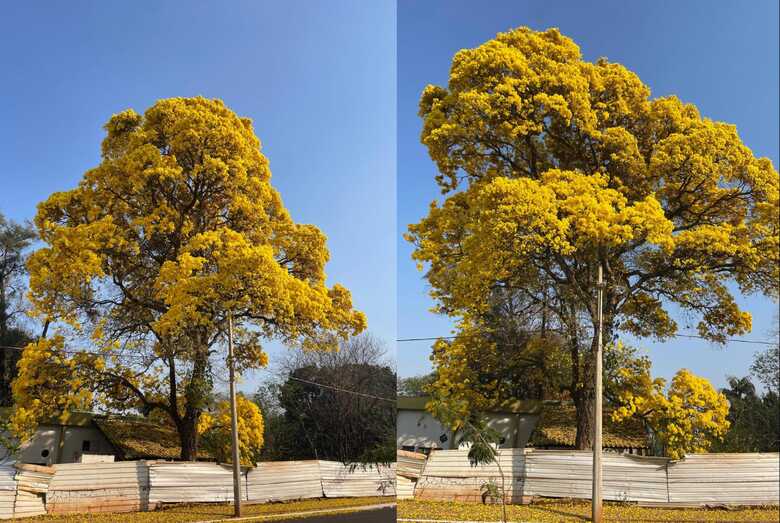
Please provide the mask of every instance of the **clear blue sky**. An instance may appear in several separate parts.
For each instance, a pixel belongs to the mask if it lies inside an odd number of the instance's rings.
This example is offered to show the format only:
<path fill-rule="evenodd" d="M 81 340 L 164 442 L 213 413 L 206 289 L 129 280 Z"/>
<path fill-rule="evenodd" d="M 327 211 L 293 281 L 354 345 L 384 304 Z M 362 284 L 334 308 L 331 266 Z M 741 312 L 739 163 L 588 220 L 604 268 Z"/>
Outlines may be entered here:
<path fill-rule="evenodd" d="M 103 125 L 112 114 L 131 107 L 140 113 L 160 98 L 198 95 L 220 98 L 240 115 L 251 117 L 271 164 L 273 179 L 295 221 L 316 224 L 326 233 L 332 258 L 326 269 L 331 282 L 341 282 L 351 289 L 356 306 L 367 313 L 370 331 L 392 345 L 396 332 L 395 231 L 395 115 L 395 3 L 390 1 L 237 1 L 223 2 L 109 2 L 87 1 L 6 3 L 0 21 L 0 155 L 1 159 L 0 211 L 16 221 L 33 218 L 36 204 L 53 192 L 74 187 L 86 169 L 98 164 Z M 243 390 L 252 390 L 258 376 L 248 376 Z M 271 360 L 283 349 L 273 346 Z"/>
<path fill-rule="evenodd" d="M 718 1 L 652 2 L 600 1 L 596 2 L 500 1 L 480 3 L 457 1 L 418 1 L 400 0 L 398 8 L 398 331 L 401 338 L 447 335 L 451 329 L 450 321 L 427 312 L 432 303 L 427 297 L 427 286 L 410 259 L 411 247 L 400 237 L 408 223 L 416 222 L 427 213 L 427 205 L 440 195 L 434 181 L 435 169 L 419 139 L 421 123 L 416 113 L 419 95 L 427 83 L 446 85 L 452 55 L 460 49 L 474 47 L 510 28 L 524 25 L 539 30 L 556 27 L 580 45 L 584 58 L 591 61 L 604 56 L 635 71 L 652 90 L 652 96 L 675 94 L 685 101 L 696 104 L 706 117 L 736 124 L 742 139 L 758 156 L 768 156 L 778 167 L 778 2 L 774 0 L 743 2 Z M 720 349 L 705 342 L 678 339 L 664 344 L 640 343 L 652 356 L 654 373 L 668 378 L 684 366 L 722 386 L 727 374 L 745 375 L 757 346 L 734 343 Z M 398 343 L 398 370 L 403 377 L 429 371 L 430 342 Z M 778 305 L 762 297 L 740 298 L 740 304 L 754 315 L 754 332 L 745 338 L 767 339 Z"/>

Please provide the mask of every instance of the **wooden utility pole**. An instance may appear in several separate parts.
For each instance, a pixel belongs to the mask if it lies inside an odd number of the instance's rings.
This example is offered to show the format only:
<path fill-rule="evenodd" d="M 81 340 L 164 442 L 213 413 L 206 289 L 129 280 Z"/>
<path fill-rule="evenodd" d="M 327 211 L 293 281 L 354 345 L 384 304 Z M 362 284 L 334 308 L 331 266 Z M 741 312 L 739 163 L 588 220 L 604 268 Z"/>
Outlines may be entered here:
<path fill-rule="evenodd" d="M 239 461 L 239 446 L 238 441 L 237 408 L 235 386 L 234 363 L 233 340 L 233 330 L 232 313 L 228 313 L 228 356 L 229 378 L 229 392 L 231 408 L 232 461 L 233 465 L 234 508 L 234 517 L 241 517 L 240 459 Z"/>
<path fill-rule="evenodd" d="M 592 522 L 601 523 L 602 519 L 602 412 L 602 351 L 603 339 L 602 335 L 603 313 L 603 294 L 604 284 L 601 264 L 599 261 L 598 272 L 597 295 L 597 315 L 598 319 L 597 334 L 597 343 L 595 357 L 595 398 L 593 447 L 592 498 Z"/>

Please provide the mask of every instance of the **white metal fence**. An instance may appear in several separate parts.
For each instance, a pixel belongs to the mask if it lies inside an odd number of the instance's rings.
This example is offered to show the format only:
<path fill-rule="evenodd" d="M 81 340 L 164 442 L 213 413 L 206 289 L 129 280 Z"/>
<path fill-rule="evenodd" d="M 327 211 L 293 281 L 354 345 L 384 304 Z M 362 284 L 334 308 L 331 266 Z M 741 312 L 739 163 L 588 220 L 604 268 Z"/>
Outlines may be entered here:
<path fill-rule="evenodd" d="M 780 455 L 776 453 L 756 453 L 752 454 L 704 454 L 690 455 L 681 460 L 671 460 L 667 458 L 604 454 L 603 460 L 604 499 L 652 504 L 700 505 L 713 503 L 742 505 L 777 504 L 780 498 Z M 506 449 L 499 452 L 499 461 L 504 472 L 508 502 L 519 502 L 534 496 L 590 499 L 591 493 L 592 453 L 588 451 L 574 451 Z M 421 499 L 479 501 L 482 496 L 482 486 L 490 481 L 500 486 L 501 478 L 496 464 L 474 467 L 469 464 L 466 450 L 443 450 L 433 452 L 428 459 L 422 474 L 413 487 L 412 497 Z"/>
<path fill-rule="evenodd" d="M 45 467 L 15 467 L 13 462 L 0 463 L 0 519 L 54 513 L 145 511 L 162 503 L 231 501 L 233 496 L 231 468 L 213 463 L 191 462 L 129 461 L 131 462 L 63 464 L 50 469 Z M 402 498 L 481 501 L 483 484 L 491 481 L 500 486 L 500 475 L 495 464 L 473 467 L 468 462 L 466 450 L 434 451 L 421 467 L 419 457 L 399 467 L 399 479 L 396 485 L 396 467 L 349 467 L 337 462 L 319 461 L 267 462 L 242 473 L 242 493 L 245 501 L 250 503 L 326 497 L 393 496 L 397 491 Z M 777 504 L 780 497 L 780 455 L 775 454 L 704 454 L 687 456 L 681 460 L 624 455 L 604 455 L 604 497 L 608 500 L 677 505 L 726 504 Z M 530 496 L 590 498 L 591 453 L 586 451 L 551 451 L 504 449 L 498 454 L 510 502 L 520 502 Z"/>
<path fill-rule="evenodd" d="M 777 504 L 780 497 L 780 472 L 778 464 L 779 458 L 778 453 L 744 454 L 724 454 L 691 455 L 680 461 L 670 463 L 668 467 L 669 501 L 676 504 L 703 503 L 762 504 Z"/>
<path fill-rule="evenodd" d="M 149 481 L 148 464 L 144 461 L 124 461 L 126 462 L 58 464 L 54 466 L 55 472 L 46 494 L 46 510 L 50 513 L 98 512 L 126 512 L 147 510 L 149 506 Z"/>
<path fill-rule="evenodd" d="M 305 461 L 271 462 L 264 462 L 258 463 L 256 468 L 250 470 L 246 476 L 246 495 L 249 502 L 254 503 L 323 497 L 323 489 L 320 471 L 320 462 L 316 460 L 307 460 Z"/>
<path fill-rule="evenodd" d="M 160 503 L 205 502 L 226 502 L 233 499 L 233 480 L 232 467 L 208 462 L 154 462 L 149 465 L 149 481 L 150 487 L 149 500 L 152 505 Z M 245 482 L 245 474 L 242 474 L 242 483 Z"/>
<path fill-rule="evenodd" d="M 412 499 L 417 482 L 422 474 L 427 458 L 426 454 L 397 450 L 396 477 L 396 493 L 397 499 Z"/>
<path fill-rule="evenodd" d="M 347 466 L 339 462 L 327 461 L 319 461 L 321 481 L 324 496 L 329 498 L 344 497 L 395 496 L 395 472 L 394 467 L 376 466 Z"/>
<path fill-rule="evenodd" d="M 417 482 L 414 493 L 414 498 L 437 500 L 448 500 L 477 502 L 482 500 L 482 486 L 491 482 L 501 487 L 501 476 L 498 466 L 494 463 L 472 467 L 469 463 L 466 450 L 454 450 L 450 451 L 435 451 L 429 456 L 422 474 Z M 524 482 L 525 456 L 523 449 L 503 449 L 497 457 L 505 479 L 505 489 L 508 503 L 522 503 Z"/>
<path fill-rule="evenodd" d="M 0 461 L 0 519 L 11 519 L 14 515 L 14 507 L 17 487 L 14 478 L 16 470 L 13 466 L 13 462 L 7 461 L 6 462 Z"/>
<path fill-rule="evenodd" d="M 206 502 L 227 502 L 233 499 L 232 469 L 228 466 L 204 462 L 127 461 L 110 463 L 80 463 L 55 465 L 48 475 L 34 467 L 18 471 L 13 462 L 0 463 L 0 519 L 52 513 L 124 512 L 149 510 L 163 503 Z M 336 462 L 312 460 L 285 462 L 264 462 L 241 474 L 243 500 L 250 503 L 330 497 L 395 496 L 395 467 L 376 466 L 352 467 Z"/>

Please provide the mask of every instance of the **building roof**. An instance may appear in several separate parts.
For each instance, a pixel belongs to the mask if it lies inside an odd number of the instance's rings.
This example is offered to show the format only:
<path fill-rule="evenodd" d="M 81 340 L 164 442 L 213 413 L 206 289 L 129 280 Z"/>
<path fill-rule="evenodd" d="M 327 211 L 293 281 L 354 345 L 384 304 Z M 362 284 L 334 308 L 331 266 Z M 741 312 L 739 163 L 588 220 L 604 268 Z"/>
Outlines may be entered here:
<path fill-rule="evenodd" d="M 431 398 L 428 396 L 416 396 L 412 397 L 408 396 L 398 396 L 396 401 L 397 409 L 402 410 L 425 410 L 426 405 Z"/>
<path fill-rule="evenodd" d="M 528 446 L 535 447 L 574 447 L 576 435 L 576 412 L 574 406 L 571 402 L 545 402 L 540 418 L 529 439 Z M 631 419 L 618 423 L 612 421 L 608 410 L 604 410 L 602 439 L 604 448 L 650 448 L 649 436 L 640 420 Z"/>
<path fill-rule="evenodd" d="M 109 441 L 121 454 L 122 459 L 128 460 L 143 459 L 170 459 L 174 460 L 180 458 L 181 448 L 177 432 L 172 428 L 140 420 L 125 418 L 100 418 L 96 417 L 93 421 Z M 211 455 L 199 449 L 198 459 L 214 459 Z"/>
<path fill-rule="evenodd" d="M 513 401 L 505 401 L 489 411 L 491 413 L 529 414 L 540 414 L 542 407 L 542 402 L 537 400 L 515 400 Z M 417 396 L 413 397 L 405 396 L 399 396 L 397 399 L 397 409 L 402 410 L 417 410 L 422 411 L 426 410 L 426 404 L 431 400 L 431 396 Z"/>
<path fill-rule="evenodd" d="M 120 459 L 126 460 L 147 459 L 168 459 L 175 460 L 180 459 L 181 448 L 177 432 L 171 427 L 150 423 L 144 419 L 129 417 L 108 416 L 86 412 L 70 412 L 64 424 L 57 418 L 53 418 L 42 421 L 41 425 L 47 425 L 79 427 L 97 427 L 119 454 Z M 198 452 L 198 460 L 214 460 L 213 455 L 201 449 Z M 10 415 L 11 408 L 0 408 L 0 419 Z"/>
<path fill-rule="evenodd" d="M 40 424 L 43 425 L 50 425 L 80 427 L 91 427 L 94 414 L 88 412 L 76 411 L 72 411 L 68 413 L 67 420 L 63 423 L 59 418 L 55 417 L 42 420 Z M 12 413 L 12 407 L 0 407 L 0 419 L 8 419 Z"/>

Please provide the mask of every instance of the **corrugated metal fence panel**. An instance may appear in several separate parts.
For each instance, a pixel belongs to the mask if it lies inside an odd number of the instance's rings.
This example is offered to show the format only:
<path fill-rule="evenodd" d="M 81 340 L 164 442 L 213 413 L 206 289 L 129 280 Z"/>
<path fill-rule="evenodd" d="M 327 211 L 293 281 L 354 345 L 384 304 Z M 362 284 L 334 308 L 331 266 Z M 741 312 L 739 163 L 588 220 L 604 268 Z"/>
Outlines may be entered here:
<path fill-rule="evenodd" d="M 319 461 L 322 486 L 324 495 L 329 498 L 340 497 L 389 496 L 395 496 L 395 471 L 392 467 L 372 466 L 346 466 L 340 462 L 326 461 Z"/>
<path fill-rule="evenodd" d="M 417 480 L 406 477 L 399 474 L 396 478 L 396 487 L 397 499 L 414 499 L 414 490 Z"/>
<path fill-rule="evenodd" d="M 472 466 L 468 459 L 468 450 L 441 450 L 432 452 L 427 460 L 422 474 L 415 487 L 415 496 L 422 499 L 467 501 L 482 502 L 483 485 L 491 482 L 501 487 L 501 474 L 496 464 Z M 522 449 L 501 449 L 497 455 L 504 477 L 507 501 L 517 503 L 522 501 L 524 485 L 524 469 L 525 457 Z"/>
<path fill-rule="evenodd" d="M 16 495 L 14 507 L 14 517 L 18 518 L 38 516 L 46 514 L 45 494 L 41 493 L 36 493 L 18 489 Z"/>
<path fill-rule="evenodd" d="M 214 463 L 182 462 L 172 462 L 168 463 L 154 463 L 149 466 L 149 477 L 150 487 L 149 500 L 151 504 L 162 503 L 191 502 L 225 502 L 233 500 L 233 483 L 232 468 Z M 242 483 L 246 485 L 245 474 L 242 474 Z"/>
<path fill-rule="evenodd" d="M 472 467 L 468 459 L 468 450 L 443 450 L 433 451 L 426 462 L 424 469 L 424 475 L 446 477 L 500 477 L 498 466 L 494 463 Z M 525 457 L 522 449 L 499 449 L 498 454 L 498 461 L 505 476 L 521 476 L 524 468 Z"/>
<path fill-rule="evenodd" d="M 319 462 L 314 460 L 306 461 L 272 462 L 257 463 L 257 467 L 249 471 L 246 478 L 246 498 L 251 502 L 263 503 L 270 501 L 279 501 L 299 499 L 318 498 L 323 496 Z"/>
<path fill-rule="evenodd" d="M 733 504 L 777 504 L 780 499 L 780 453 L 756 453 L 754 454 L 712 454 L 688 455 L 682 460 L 670 463 L 668 468 L 669 480 L 669 497 L 671 502 L 682 504 L 728 503 Z"/>
<path fill-rule="evenodd" d="M 49 485 L 55 470 L 53 467 L 39 466 L 35 465 L 21 464 L 17 463 L 15 467 L 17 470 L 15 478 L 17 485 L 17 490 L 22 490 L 34 493 L 45 494 L 48 490 Z"/>
<path fill-rule="evenodd" d="M 5 462 L 0 462 L 0 519 L 9 519 L 13 517 L 14 505 L 16 494 L 16 484 L 14 477 L 16 472 L 13 461 L 7 461 Z"/>
<path fill-rule="evenodd" d="M 588 451 L 541 451 L 535 450 L 526 453 L 525 472 L 525 494 L 529 496 L 539 496 L 577 498 L 590 498 L 592 489 L 592 453 Z M 603 496 L 605 500 L 656 502 L 667 501 L 666 468 L 667 458 L 651 458 L 629 455 L 604 454 L 603 459 Z"/>
<path fill-rule="evenodd" d="M 397 465 L 392 462 L 389 466 L 381 465 L 376 465 L 378 471 L 381 479 L 384 491 L 382 495 L 389 496 L 396 496 L 397 492 L 396 491 Z"/>
<path fill-rule="evenodd" d="M 14 505 L 14 517 L 29 517 L 46 514 L 46 494 L 54 472 L 54 468 L 23 464 L 16 464 L 16 470 L 15 481 L 17 486 L 16 497 Z"/>
<path fill-rule="evenodd" d="M 409 478 L 419 478 L 425 465 L 427 457 L 425 454 L 406 451 L 402 450 L 397 450 L 397 474 Z"/>
<path fill-rule="evenodd" d="M 47 509 L 49 513 L 106 512 L 124 512 L 149 510 L 149 480 L 148 463 L 144 461 L 126 461 L 111 463 L 76 463 L 55 465 L 56 471 L 50 483 L 47 498 Z"/>

